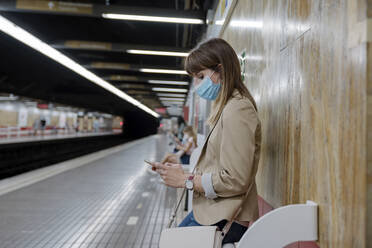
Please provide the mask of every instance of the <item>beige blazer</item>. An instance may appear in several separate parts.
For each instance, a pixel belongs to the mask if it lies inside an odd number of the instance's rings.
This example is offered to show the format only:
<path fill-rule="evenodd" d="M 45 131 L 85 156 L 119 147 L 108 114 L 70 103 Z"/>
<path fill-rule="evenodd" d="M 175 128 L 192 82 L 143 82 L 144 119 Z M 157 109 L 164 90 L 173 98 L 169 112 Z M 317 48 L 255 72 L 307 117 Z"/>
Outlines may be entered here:
<path fill-rule="evenodd" d="M 241 96 L 238 91 L 234 91 L 233 95 L 224 108 L 222 113 L 219 119 L 211 131 L 207 138 L 195 168 L 195 173 L 201 175 L 204 173 L 212 173 L 212 182 L 214 190 L 218 197 L 214 199 L 209 199 L 203 194 L 194 191 L 193 198 L 193 209 L 195 218 L 200 224 L 207 225 L 212 225 L 224 219 L 231 220 L 238 207 L 243 201 L 243 206 L 236 220 L 241 221 L 255 221 L 258 217 L 258 210 L 257 191 L 255 179 L 259 161 L 261 141 L 261 124 L 257 113 L 253 105 L 250 100 Z M 246 192 L 248 192 L 247 198 L 245 198 Z"/>

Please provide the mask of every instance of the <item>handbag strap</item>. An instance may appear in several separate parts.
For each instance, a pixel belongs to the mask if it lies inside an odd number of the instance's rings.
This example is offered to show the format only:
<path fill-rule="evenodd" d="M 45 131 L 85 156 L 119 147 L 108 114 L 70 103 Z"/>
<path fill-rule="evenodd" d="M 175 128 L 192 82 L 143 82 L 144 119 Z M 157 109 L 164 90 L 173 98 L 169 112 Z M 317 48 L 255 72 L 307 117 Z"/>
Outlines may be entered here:
<path fill-rule="evenodd" d="M 170 228 L 172 225 L 175 219 L 176 215 L 177 212 L 184 196 L 186 192 L 186 188 L 184 188 L 180 198 L 172 214 L 168 223 L 167 228 Z"/>
<path fill-rule="evenodd" d="M 171 216 L 167 226 L 169 228 L 171 227 L 173 223 L 180 205 L 187 189 L 185 188 L 184 188 L 180 198 L 174 210 L 172 215 Z M 201 153 L 203 153 L 203 151 L 205 144 L 208 140 L 210 136 L 217 124 L 217 123 L 221 117 L 222 113 L 221 113 L 213 127 L 209 133 L 206 139 L 205 139 Z M 193 169 L 192 174 L 194 174 L 196 167 L 196 165 Z"/>
<path fill-rule="evenodd" d="M 242 201 L 236 211 L 235 211 L 231 220 L 227 222 L 223 229 L 221 233 L 222 236 L 225 236 L 230 229 L 233 223 L 236 219 L 240 213 L 242 209 L 243 204 L 248 195 L 248 194 L 250 191 L 251 185 L 247 190 Z"/>

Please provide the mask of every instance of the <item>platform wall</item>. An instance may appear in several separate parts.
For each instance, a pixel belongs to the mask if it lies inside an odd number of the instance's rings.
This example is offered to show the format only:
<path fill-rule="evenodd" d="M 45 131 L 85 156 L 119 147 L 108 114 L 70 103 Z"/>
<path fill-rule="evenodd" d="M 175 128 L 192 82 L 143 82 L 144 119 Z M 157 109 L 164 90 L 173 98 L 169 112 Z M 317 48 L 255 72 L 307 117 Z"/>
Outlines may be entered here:
<path fill-rule="evenodd" d="M 262 155 L 257 179 L 259 193 L 266 205 L 275 208 L 286 204 L 303 203 L 307 200 L 313 200 L 319 204 L 319 239 L 318 243 L 295 244 L 291 247 L 311 247 L 358 248 L 366 247 L 367 149 L 371 150 L 371 66 L 372 58 L 370 45 L 366 41 L 366 29 L 362 28 L 366 20 L 368 0 L 240 0 L 237 4 L 230 20 L 222 35 L 234 48 L 238 54 L 246 50 L 245 81 L 257 102 L 263 127 Z M 367 121 L 367 71 L 369 71 L 369 116 Z M 369 50 L 369 64 L 367 60 L 367 46 Z M 371 168 L 371 151 L 368 162 Z M 367 138 L 367 124 L 369 129 L 369 138 Z"/>
<path fill-rule="evenodd" d="M 369 26 L 367 27 L 369 36 L 368 40 L 367 49 L 368 53 L 367 70 L 367 136 L 366 134 L 367 142 L 367 156 L 368 176 L 367 180 L 368 184 L 368 189 L 367 194 L 368 198 L 367 205 L 367 247 L 372 248 L 372 0 L 368 0 L 368 10 L 367 14 L 368 18 Z"/>

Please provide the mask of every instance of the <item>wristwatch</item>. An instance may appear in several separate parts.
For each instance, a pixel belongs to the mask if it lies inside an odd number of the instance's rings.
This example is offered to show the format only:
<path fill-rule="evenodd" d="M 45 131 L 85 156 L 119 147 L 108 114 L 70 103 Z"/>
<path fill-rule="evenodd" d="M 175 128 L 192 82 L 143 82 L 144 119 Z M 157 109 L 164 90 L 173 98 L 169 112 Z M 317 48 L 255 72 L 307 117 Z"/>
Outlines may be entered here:
<path fill-rule="evenodd" d="M 190 175 L 187 179 L 185 183 L 185 185 L 186 189 L 191 190 L 193 190 L 194 186 L 193 179 L 194 179 L 194 175 Z"/>

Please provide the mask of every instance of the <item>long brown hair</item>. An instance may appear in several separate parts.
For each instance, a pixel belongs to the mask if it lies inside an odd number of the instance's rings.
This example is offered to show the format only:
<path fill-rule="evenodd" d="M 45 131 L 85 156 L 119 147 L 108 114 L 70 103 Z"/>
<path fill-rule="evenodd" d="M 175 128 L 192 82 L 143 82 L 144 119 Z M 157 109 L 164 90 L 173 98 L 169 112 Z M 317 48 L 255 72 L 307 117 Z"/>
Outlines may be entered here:
<path fill-rule="evenodd" d="M 195 146 L 196 148 L 197 146 L 197 136 L 192 126 L 186 126 L 183 130 L 184 133 L 188 133 L 193 139 Z"/>
<path fill-rule="evenodd" d="M 192 76 L 194 76 L 202 70 L 209 69 L 219 72 L 222 81 L 220 93 L 213 105 L 212 111 L 208 121 L 211 125 L 215 124 L 222 112 L 225 105 L 232 96 L 235 89 L 244 97 L 247 97 L 252 102 L 257 112 L 257 106 L 254 99 L 244 84 L 242 80 L 239 60 L 233 48 L 224 40 L 220 38 L 214 38 L 200 44 L 190 52 L 185 61 L 185 70 Z"/>

